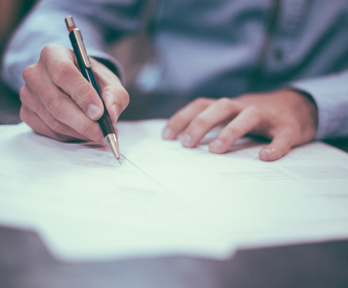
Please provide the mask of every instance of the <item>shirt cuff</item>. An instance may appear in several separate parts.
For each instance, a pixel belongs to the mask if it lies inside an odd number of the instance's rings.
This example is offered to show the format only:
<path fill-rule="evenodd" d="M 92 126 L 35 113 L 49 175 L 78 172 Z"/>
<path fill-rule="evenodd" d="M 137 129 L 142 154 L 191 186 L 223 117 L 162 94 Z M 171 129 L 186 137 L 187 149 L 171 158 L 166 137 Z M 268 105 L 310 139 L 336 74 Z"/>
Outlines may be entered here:
<path fill-rule="evenodd" d="M 323 139 L 344 137 L 348 136 L 348 78 L 348 70 L 340 73 L 308 79 L 293 82 L 289 84 L 289 87 L 309 94 L 313 99 L 317 105 L 318 117 L 318 126 L 314 139 Z"/>
<path fill-rule="evenodd" d="M 88 49 L 89 58 L 90 57 L 92 57 L 103 64 L 113 72 L 120 80 L 123 86 L 125 86 L 126 82 L 125 75 L 123 68 L 119 61 L 110 55 L 100 50 Z"/>

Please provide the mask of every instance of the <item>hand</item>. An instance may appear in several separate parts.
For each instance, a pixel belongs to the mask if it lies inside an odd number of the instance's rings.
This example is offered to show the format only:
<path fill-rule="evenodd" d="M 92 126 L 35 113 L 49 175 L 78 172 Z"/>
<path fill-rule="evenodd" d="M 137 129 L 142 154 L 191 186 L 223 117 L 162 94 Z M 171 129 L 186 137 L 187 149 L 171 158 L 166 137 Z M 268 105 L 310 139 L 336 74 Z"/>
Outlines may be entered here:
<path fill-rule="evenodd" d="M 103 135 L 98 123 L 96 121 L 103 115 L 104 111 L 103 105 L 97 93 L 90 83 L 85 79 L 77 67 L 77 62 L 73 52 L 67 48 L 57 45 L 47 45 L 41 52 L 39 61 L 35 64 L 27 67 L 23 73 L 23 77 L 26 84 L 21 88 L 19 93 L 22 104 L 20 115 L 21 119 L 25 122 L 35 131 L 40 134 L 45 135 L 60 141 L 72 141 L 78 139 L 89 141 L 90 140 L 103 144 Z M 99 86 L 102 97 L 113 124 L 116 122 L 121 112 L 125 109 L 129 102 L 129 97 L 116 75 L 111 72 L 106 66 L 91 58 L 92 65 L 94 74 Z"/>
<path fill-rule="evenodd" d="M 199 98 L 193 101 L 170 118 L 168 123 L 163 132 L 163 138 L 170 140 L 174 139 L 181 133 L 181 140 L 183 145 L 190 148 L 195 147 L 205 135 L 213 128 L 222 123 L 228 123 L 217 136 L 209 144 L 209 148 L 210 152 L 220 154 L 226 152 L 231 145 L 238 139 L 246 134 L 262 136 L 272 140 L 270 144 L 260 150 L 259 155 L 260 159 L 266 161 L 271 161 L 279 159 L 287 153 L 291 147 L 302 144 L 311 140 L 315 135 L 317 124 L 317 109 L 313 100 L 299 93 L 292 90 L 279 90 L 277 91 L 268 93 L 248 94 L 233 99 L 223 98 L 219 99 Z"/>

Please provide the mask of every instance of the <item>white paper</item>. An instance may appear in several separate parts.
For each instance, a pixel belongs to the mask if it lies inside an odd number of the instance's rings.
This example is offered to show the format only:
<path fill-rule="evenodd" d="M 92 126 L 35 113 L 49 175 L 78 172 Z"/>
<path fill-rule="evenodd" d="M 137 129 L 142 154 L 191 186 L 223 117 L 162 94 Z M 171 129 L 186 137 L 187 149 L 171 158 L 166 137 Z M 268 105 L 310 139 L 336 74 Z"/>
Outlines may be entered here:
<path fill-rule="evenodd" d="M 258 152 L 264 144 L 241 139 L 232 147 L 231 152 L 221 155 L 210 154 L 205 144 L 193 149 L 183 148 L 179 141 L 166 141 L 161 139 L 161 132 L 166 120 L 136 121 L 118 123 L 120 149 L 125 158 L 120 166 L 110 152 L 99 146 L 62 143 L 36 134 L 24 124 L 0 127 L 0 148 L 1 154 L 0 177 L 0 224 L 36 229 L 56 256 L 68 260 L 96 260 L 110 258 L 179 253 L 213 257 L 226 257 L 238 247 L 252 247 L 343 238 L 348 236 L 348 154 L 317 141 L 294 149 L 282 159 L 274 162 L 264 162 L 258 159 Z"/>

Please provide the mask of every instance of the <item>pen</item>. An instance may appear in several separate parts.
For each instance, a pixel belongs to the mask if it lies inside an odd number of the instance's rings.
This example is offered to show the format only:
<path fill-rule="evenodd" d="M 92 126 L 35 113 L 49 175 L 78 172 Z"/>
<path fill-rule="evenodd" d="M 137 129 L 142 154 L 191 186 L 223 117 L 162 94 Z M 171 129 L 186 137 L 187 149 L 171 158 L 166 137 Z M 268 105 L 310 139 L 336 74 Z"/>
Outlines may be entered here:
<path fill-rule="evenodd" d="M 91 64 L 84 45 L 82 35 L 79 29 L 75 25 L 72 16 L 68 16 L 65 20 L 67 27 L 69 31 L 69 37 L 81 72 L 87 81 L 91 83 L 94 88 L 102 101 L 104 108 L 104 114 L 98 121 L 106 141 L 108 145 L 113 153 L 115 157 L 121 164 L 120 159 L 120 154 L 119 150 L 117 137 L 116 135 L 104 102 L 102 98 L 98 87 L 93 73 Z"/>

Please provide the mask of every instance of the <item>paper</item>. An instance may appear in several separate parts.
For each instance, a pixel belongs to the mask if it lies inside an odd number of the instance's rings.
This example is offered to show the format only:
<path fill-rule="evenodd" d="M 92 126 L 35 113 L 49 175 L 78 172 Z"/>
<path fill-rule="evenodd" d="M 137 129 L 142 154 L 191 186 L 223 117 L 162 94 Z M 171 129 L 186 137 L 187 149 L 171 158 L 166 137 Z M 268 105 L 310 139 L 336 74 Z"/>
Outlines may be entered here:
<path fill-rule="evenodd" d="M 1 154 L 0 177 L 0 224 L 36 229 L 56 256 L 66 260 L 99 260 L 109 258 L 181 253 L 212 257 L 228 257 L 237 247 L 252 247 L 342 238 L 348 236 L 348 154 L 317 141 L 295 149 L 282 159 L 274 162 L 262 162 L 258 157 L 258 152 L 265 144 L 241 139 L 231 148 L 231 152 L 221 155 L 210 154 L 205 144 L 193 149 L 183 148 L 179 141 L 166 141 L 161 139 L 161 132 L 166 120 L 136 121 L 118 123 L 120 151 L 128 160 L 123 157 L 121 167 L 111 153 L 98 146 L 62 143 L 36 134 L 24 124 L 0 127 L 0 148 Z"/>

